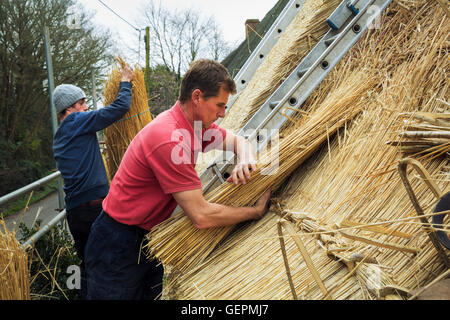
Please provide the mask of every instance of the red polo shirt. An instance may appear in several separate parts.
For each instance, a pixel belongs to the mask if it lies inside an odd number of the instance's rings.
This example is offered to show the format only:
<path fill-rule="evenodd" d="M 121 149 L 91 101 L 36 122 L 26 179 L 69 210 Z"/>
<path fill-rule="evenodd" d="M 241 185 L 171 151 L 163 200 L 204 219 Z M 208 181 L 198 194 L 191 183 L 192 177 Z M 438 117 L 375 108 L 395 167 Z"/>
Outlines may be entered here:
<path fill-rule="evenodd" d="M 198 152 L 215 147 L 225 139 L 226 131 L 214 124 L 207 130 L 195 127 L 197 135 L 181 109 L 178 101 L 172 108 L 162 113 L 139 132 L 130 144 L 112 181 L 109 192 L 103 203 L 103 209 L 115 220 L 128 225 L 135 225 L 141 228 L 148 230 L 169 217 L 177 205 L 171 193 L 201 188 L 201 182 L 195 170 L 195 162 L 197 158 Z"/>

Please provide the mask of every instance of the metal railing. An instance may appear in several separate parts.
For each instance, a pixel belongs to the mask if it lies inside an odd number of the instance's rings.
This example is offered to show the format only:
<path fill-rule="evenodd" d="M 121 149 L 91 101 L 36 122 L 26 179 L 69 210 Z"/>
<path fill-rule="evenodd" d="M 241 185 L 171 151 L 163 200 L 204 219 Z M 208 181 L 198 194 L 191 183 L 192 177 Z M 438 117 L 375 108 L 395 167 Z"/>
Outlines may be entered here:
<path fill-rule="evenodd" d="M 60 179 L 62 174 L 58 171 L 47 176 L 29 184 L 6 195 L 0 197 L 0 205 L 6 204 L 6 203 L 15 199 L 27 193 L 56 179 Z M 44 227 L 40 228 L 37 232 L 21 245 L 25 247 L 31 245 L 37 241 L 55 225 L 66 217 L 66 210 L 64 209 L 48 223 Z M 58 189 L 58 195 L 61 204 L 62 194 L 62 190 L 59 184 Z"/>
<path fill-rule="evenodd" d="M 28 185 L 1 197 L 0 200 L 0 205 L 2 205 L 12 200 L 41 186 L 44 185 L 61 176 L 61 172 L 57 171 Z"/>
<path fill-rule="evenodd" d="M 26 241 L 23 244 L 24 247 L 30 246 L 37 241 L 55 225 L 66 217 L 66 210 L 64 209 L 48 223 L 43 227 L 41 228 L 32 236 Z"/>

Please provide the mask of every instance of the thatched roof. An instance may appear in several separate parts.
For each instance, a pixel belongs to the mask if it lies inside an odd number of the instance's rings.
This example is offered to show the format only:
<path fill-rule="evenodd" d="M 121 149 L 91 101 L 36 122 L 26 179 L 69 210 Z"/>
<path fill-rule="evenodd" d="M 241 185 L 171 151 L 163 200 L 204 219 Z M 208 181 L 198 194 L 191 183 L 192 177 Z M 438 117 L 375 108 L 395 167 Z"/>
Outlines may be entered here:
<path fill-rule="evenodd" d="M 419 112 L 436 113 L 449 112 L 448 53 L 449 19 L 437 2 L 422 0 L 400 0 L 392 3 L 380 20 L 380 27 L 368 31 L 304 103 L 294 122 L 282 130 L 280 168 L 310 145 L 300 139 L 314 130 L 306 131 L 314 124 L 317 131 L 325 129 L 324 143 L 313 148 L 295 166 L 296 170 L 271 182 L 279 186 L 270 211 L 261 220 L 242 224 L 234 231 L 218 228 L 198 233 L 188 225 L 188 219 L 179 214 L 152 231 L 152 239 L 159 242 L 165 234 L 167 246 L 153 247 L 153 252 L 171 272 L 165 289 L 165 298 L 196 299 L 293 299 L 292 287 L 297 297 L 303 299 L 352 299 L 399 298 L 401 290 L 408 291 L 429 283 L 447 269 L 430 240 L 427 229 L 420 222 L 397 172 L 398 163 L 405 155 L 400 147 L 385 143 L 399 138 L 399 133 L 404 131 L 405 115 Z M 438 147 L 412 156 L 423 164 L 438 187 L 444 192 L 450 189 L 449 142 Z M 410 174 L 413 187 L 428 219 L 437 200 L 420 177 Z M 347 114 L 339 124 L 317 122 L 318 118 L 331 115 L 337 110 L 346 113 L 350 108 L 356 114 Z M 253 190 L 238 188 L 226 192 L 235 201 L 246 199 Z M 278 228 L 279 218 L 283 218 L 283 236 L 289 273 L 283 259 Z M 190 260 L 190 251 L 202 252 Z M 221 186 L 215 192 L 222 192 L 228 186 Z M 388 291 L 391 287 L 403 288 L 396 291 Z M 260 190 L 256 190 L 253 196 L 255 201 Z M 305 7 L 316 1 L 305 1 Z M 266 181 L 257 176 L 259 184 Z M 288 274 L 293 278 L 290 287 Z"/>

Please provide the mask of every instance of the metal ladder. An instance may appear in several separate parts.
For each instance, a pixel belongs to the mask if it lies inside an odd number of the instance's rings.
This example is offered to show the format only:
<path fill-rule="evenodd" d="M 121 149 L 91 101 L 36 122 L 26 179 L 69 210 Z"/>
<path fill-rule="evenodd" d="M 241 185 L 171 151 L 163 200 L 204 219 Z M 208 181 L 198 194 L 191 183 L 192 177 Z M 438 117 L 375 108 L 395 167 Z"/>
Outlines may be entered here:
<path fill-rule="evenodd" d="M 349 1 L 343 1 L 327 19 L 330 29 L 296 68 L 268 99 L 239 132 L 238 134 L 246 137 L 251 143 L 255 143 L 257 147 L 255 152 L 259 152 L 271 140 L 274 130 L 280 129 L 291 115 L 296 112 L 312 92 L 360 38 L 363 34 L 383 12 L 392 0 L 359 0 Z M 231 152 L 226 152 L 222 155 L 217 157 L 212 163 L 200 176 L 205 193 L 223 183 L 233 168 L 234 156 Z"/>
<path fill-rule="evenodd" d="M 243 91 L 254 74 L 272 48 L 277 42 L 282 34 L 293 20 L 303 5 L 306 0 L 291 0 L 286 5 L 258 45 L 246 61 L 234 78 L 237 93 L 230 98 L 228 102 L 228 106 L 227 110 L 230 110 L 230 108 L 238 98 L 239 93 Z M 216 123 L 220 123 L 220 118 Z"/>

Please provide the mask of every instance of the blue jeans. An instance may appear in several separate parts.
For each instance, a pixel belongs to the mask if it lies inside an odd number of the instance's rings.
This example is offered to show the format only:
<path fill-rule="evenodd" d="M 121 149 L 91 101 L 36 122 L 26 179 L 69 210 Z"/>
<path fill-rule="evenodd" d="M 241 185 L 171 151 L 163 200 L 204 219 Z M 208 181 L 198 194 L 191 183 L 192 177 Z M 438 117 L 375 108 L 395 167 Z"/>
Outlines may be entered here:
<path fill-rule="evenodd" d="M 87 299 L 94 300 L 131 300 L 154 299 L 161 293 L 162 287 L 163 267 L 154 260 L 149 261 L 141 250 L 145 243 L 144 237 L 149 232 L 136 226 L 127 225 L 117 222 L 109 216 L 103 211 L 93 223 L 85 251 L 85 262 L 88 282 L 87 287 Z"/>

